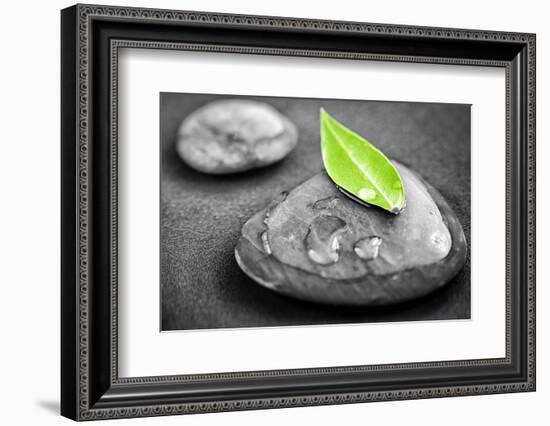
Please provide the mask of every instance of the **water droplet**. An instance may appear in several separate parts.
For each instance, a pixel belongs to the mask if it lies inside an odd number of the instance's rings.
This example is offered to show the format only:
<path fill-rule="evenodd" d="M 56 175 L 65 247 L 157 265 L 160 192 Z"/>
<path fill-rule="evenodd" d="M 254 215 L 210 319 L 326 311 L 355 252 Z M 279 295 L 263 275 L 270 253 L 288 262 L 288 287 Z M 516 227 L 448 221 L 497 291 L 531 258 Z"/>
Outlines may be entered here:
<path fill-rule="evenodd" d="M 374 199 L 376 197 L 376 193 L 373 189 L 367 188 L 361 188 L 358 192 L 358 196 L 365 201 L 369 201 Z"/>
<path fill-rule="evenodd" d="M 310 260 L 321 265 L 329 265 L 337 262 L 339 258 L 340 240 L 342 234 L 346 228 L 346 222 L 340 218 L 332 215 L 320 215 L 315 218 L 309 227 L 304 242 L 307 254 Z"/>
<path fill-rule="evenodd" d="M 438 232 L 432 235 L 432 241 L 436 247 L 444 253 L 446 253 L 450 250 L 451 246 L 451 242 L 449 238 L 445 235 L 439 232 Z"/>
<path fill-rule="evenodd" d="M 339 202 L 339 198 L 335 196 L 331 196 L 320 200 L 317 200 L 312 206 L 313 209 L 319 209 L 317 210 L 334 208 L 337 204 Z"/>
<path fill-rule="evenodd" d="M 354 250 L 358 257 L 367 260 L 375 259 L 378 255 L 379 251 L 379 248 L 382 243 L 382 238 L 377 236 L 372 236 L 361 239 L 355 243 Z"/>
<path fill-rule="evenodd" d="M 266 253 L 268 254 L 272 254 L 272 251 L 269 243 L 267 230 L 266 232 L 265 230 L 261 235 L 261 239 L 263 248 Z"/>

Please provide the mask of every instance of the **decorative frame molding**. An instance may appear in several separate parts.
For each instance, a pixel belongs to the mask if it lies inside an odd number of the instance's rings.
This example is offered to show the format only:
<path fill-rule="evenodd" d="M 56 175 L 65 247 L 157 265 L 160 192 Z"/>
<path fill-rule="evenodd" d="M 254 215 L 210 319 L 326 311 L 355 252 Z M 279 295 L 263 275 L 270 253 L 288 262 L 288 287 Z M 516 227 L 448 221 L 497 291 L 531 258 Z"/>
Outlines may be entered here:
<path fill-rule="evenodd" d="M 346 22 L 84 5 L 77 5 L 62 11 L 62 179 L 62 414 L 76 420 L 128 417 L 391 400 L 527 391 L 535 390 L 535 38 L 533 34 Z M 128 378 L 118 378 L 117 275 L 117 171 L 118 49 L 127 47 L 273 55 L 290 55 L 361 60 L 451 64 L 502 67 L 506 69 L 506 234 L 506 358 L 457 361 L 195 375 Z M 374 40 L 370 51 L 347 50 L 335 41 L 336 49 L 274 45 L 248 46 L 243 35 L 238 46 L 197 39 L 204 36 L 199 29 L 224 28 L 229 33 L 264 32 L 270 29 L 295 37 L 311 32 L 329 38 L 338 35 Z M 360 384 L 368 374 L 384 372 L 398 376 L 412 370 L 425 371 L 442 379 L 436 386 L 412 387 L 400 385 L 393 389 L 376 389 L 376 383 Z M 504 371 L 500 380 L 472 382 L 468 385 L 448 385 L 443 373 L 455 369 L 468 371 L 475 368 L 490 372 L 499 367 Z M 137 38 L 123 26 L 129 23 L 139 23 L 145 32 L 156 33 L 168 27 L 189 28 L 190 40 L 176 40 L 168 30 L 158 41 Z M 223 384 L 236 379 L 249 380 L 250 386 L 235 394 L 223 393 Z M 294 390 L 297 382 L 307 376 L 320 382 L 314 392 Z M 421 45 L 416 55 L 388 51 L 388 42 L 410 46 Z M 463 46 L 476 49 L 466 55 L 437 55 L 434 42 L 452 47 L 449 52 L 464 52 Z M 336 392 L 328 390 L 331 376 L 349 377 L 349 384 Z M 167 397 L 163 389 L 183 389 L 179 397 Z M 199 385 L 195 395 L 183 390 L 188 385 Z M 286 389 L 273 385 L 277 378 L 285 379 Z M 253 397 L 260 390 L 273 393 L 268 397 Z M 99 178 L 98 163 L 109 178 Z M 110 309 L 98 309 L 98 303 Z M 517 266 L 512 257 L 519 257 Z"/>

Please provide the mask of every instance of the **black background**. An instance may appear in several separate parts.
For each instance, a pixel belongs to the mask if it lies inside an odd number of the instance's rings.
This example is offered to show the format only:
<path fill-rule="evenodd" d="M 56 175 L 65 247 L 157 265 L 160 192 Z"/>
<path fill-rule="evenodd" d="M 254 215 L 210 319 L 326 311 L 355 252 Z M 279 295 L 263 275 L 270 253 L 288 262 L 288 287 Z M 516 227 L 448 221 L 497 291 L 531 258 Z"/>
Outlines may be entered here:
<path fill-rule="evenodd" d="M 447 319 L 465 319 L 470 317 L 470 255 L 462 271 L 445 287 L 426 297 L 406 304 L 374 309 L 338 308 L 307 303 L 281 296 L 258 285 L 241 271 L 234 258 L 234 248 L 240 235 L 240 230 L 245 221 L 282 191 L 291 189 L 323 169 L 319 144 L 319 110 L 321 106 L 341 122 L 367 138 L 388 155 L 416 170 L 447 199 L 463 226 L 468 244 L 470 240 L 470 109 L 469 105 L 258 97 L 246 97 L 269 103 L 290 118 L 299 129 L 299 144 L 285 159 L 271 166 L 234 175 L 213 176 L 194 171 L 180 160 L 175 150 L 178 126 L 185 117 L 197 108 L 213 100 L 238 96 L 162 93 L 160 99 L 161 179 L 161 330 L 250 327 L 316 324 Z"/>

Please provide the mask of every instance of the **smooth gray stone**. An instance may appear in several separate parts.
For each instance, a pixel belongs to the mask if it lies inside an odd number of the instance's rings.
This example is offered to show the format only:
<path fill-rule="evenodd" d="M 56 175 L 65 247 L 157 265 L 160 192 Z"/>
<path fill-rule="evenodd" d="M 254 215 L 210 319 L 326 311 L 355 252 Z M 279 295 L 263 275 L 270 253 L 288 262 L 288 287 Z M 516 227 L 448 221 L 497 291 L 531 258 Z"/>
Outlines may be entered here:
<path fill-rule="evenodd" d="M 191 167 L 202 172 L 212 174 L 228 174 L 265 166 L 281 160 L 296 146 L 298 139 L 298 131 L 292 122 L 270 105 L 255 101 L 240 99 L 225 99 L 207 104 L 187 116 L 180 126 L 178 133 L 177 151 L 180 157 Z"/>
<path fill-rule="evenodd" d="M 352 200 L 341 192 L 324 172 L 317 174 L 288 193 L 283 194 L 266 208 L 252 217 L 242 228 L 242 235 L 237 245 L 235 254 L 238 264 L 245 273 L 262 285 L 285 295 L 309 301 L 335 305 L 375 306 L 399 303 L 425 295 L 444 285 L 461 269 L 466 260 L 467 245 L 462 227 L 451 208 L 439 193 L 419 176 L 401 164 L 394 162 L 402 177 L 406 196 L 406 208 L 397 216 L 376 207 L 367 207 Z"/>

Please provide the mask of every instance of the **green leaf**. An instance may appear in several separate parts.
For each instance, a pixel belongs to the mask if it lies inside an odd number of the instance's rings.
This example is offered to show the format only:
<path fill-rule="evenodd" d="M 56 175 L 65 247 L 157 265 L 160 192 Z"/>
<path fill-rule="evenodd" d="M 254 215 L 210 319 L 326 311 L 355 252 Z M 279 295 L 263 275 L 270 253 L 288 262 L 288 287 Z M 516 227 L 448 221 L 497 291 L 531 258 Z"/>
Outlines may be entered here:
<path fill-rule="evenodd" d="M 321 108 L 320 116 L 321 148 L 324 165 L 329 176 L 336 185 L 360 200 L 377 206 L 396 214 L 403 209 L 405 202 L 405 196 L 402 180 L 398 172 L 387 157 L 367 140 L 347 128 L 328 114 L 325 110 Z"/>

